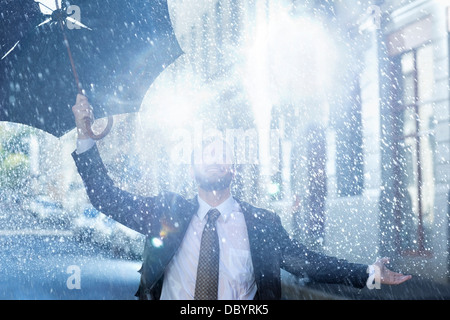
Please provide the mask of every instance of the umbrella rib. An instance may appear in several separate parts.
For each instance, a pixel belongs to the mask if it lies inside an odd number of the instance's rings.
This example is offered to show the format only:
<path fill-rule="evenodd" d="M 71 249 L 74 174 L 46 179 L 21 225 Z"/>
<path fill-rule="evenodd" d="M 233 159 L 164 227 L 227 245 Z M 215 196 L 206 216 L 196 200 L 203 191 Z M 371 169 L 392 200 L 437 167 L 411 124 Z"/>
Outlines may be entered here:
<path fill-rule="evenodd" d="M 19 44 L 20 40 L 18 40 L 2 57 L 0 60 L 2 60 L 8 56 L 17 46 Z M 34 28 L 38 28 L 43 25 L 51 21 L 53 19 L 49 18 L 39 24 Z"/>
<path fill-rule="evenodd" d="M 75 24 L 87 29 L 92 31 L 92 29 L 83 24 L 79 21 L 70 17 L 67 17 L 66 19 Z"/>
<path fill-rule="evenodd" d="M 0 60 L 2 60 L 8 56 L 16 47 L 19 44 L 20 40 L 18 40 L 2 57 Z M 35 28 L 39 28 L 41 26 L 53 20 L 52 19 L 51 17 L 50 17 L 36 26 Z M 39 5 L 40 4 L 53 12 L 54 10 L 50 8 L 42 2 L 36 1 Z"/>
<path fill-rule="evenodd" d="M 17 41 L 9 51 L 4 54 L 0 60 L 3 60 L 7 55 L 8 57 L 9 53 L 13 51 L 19 43 L 20 41 L 21 40 Z"/>
<path fill-rule="evenodd" d="M 36 26 L 36 28 L 37 28 L 45 24 L 50 22 L 51 20 L 52 22 L 52 18 L 51 17 L 47 19 Z"/>

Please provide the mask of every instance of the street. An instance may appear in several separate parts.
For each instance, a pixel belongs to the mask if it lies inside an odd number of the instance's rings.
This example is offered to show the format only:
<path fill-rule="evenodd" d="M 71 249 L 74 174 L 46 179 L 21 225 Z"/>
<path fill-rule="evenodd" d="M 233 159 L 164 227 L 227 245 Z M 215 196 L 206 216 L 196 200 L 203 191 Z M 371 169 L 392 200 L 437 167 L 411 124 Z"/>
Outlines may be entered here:
<path fill-rule="evenodd" d="M 113 253 L 89 241 L 80 241 L 75 238 L 69 228 L 64 228 L 43 223 L 34 217 L 20 211 L 19 207 L 12 204 L 7 205 L 3 204 L 0 209 L 0 300 L 126 300 L 135 299 L 134 295 L 138 287 L 140 261 L 121 259 L 115 258 Z"/>
<path fill-rule="evenodd" d="M 54 236 L 12 236 L 0 238 L 0 245 L 2 249 L 0 257 L 0 299 L 41 300 L 54 299 L 59 300 L 63 299 L 102 300 L 119 299 L 124 300 L 133 299 L 139 283 L 139 262 L 106 258 L 103 253 L 88 245 L 75 242 L 69 238 Z"/>
<path fill-rule="evenodd" d="M 1 201 L 0 209 L 0 300 L 136 300 L 134 295 L 138 288 L 140 276 L 138 272 L 142 262 L 135 258 L 121 258 L 116 249 L 120 242 L 111 245 L 106 237 L 103 244 L 78 237 L 71 226 L 42 220 L 23 209 L 21 205 L 10 201 Z M 437 283 L 416 275 L 407 283 L 397 286 L 383 286 L 381 290 L 358 289 L 342 285 L 334 285 L 303 282 L 282 270 L 283 300 L 290 300 L 400 300 L 450 300 L 450 286 Z"/>

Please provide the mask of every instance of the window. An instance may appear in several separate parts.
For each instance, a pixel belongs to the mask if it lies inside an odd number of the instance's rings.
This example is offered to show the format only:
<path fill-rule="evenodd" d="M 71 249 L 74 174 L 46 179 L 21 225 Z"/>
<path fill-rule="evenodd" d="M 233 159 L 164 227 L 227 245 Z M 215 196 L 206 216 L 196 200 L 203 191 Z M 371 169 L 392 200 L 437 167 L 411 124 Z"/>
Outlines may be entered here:
<path fill-rule="evenodd" d="M 422 254 L 429 253 L 431 249 L 430 234 L 433 223 L 434 215 L 433 209 L 434 205 L 434 126 L 432 94 L 433 90 L 433 49 L 431 45 L 424 45 L 399 55 L 399 66 L 401 70 L 401 79 L 402 86 L 400 90 L 401 101 L 395 113 L 400 128 L 397 145 L 399 149 L 397 153 L 400 172 L 396 176 L 401 178 L 396 183 L 396 199 L 398 203 L 396 207 L 397 225 L 400 240 L 398 244 L 400 252 L 407 253 Z"/>

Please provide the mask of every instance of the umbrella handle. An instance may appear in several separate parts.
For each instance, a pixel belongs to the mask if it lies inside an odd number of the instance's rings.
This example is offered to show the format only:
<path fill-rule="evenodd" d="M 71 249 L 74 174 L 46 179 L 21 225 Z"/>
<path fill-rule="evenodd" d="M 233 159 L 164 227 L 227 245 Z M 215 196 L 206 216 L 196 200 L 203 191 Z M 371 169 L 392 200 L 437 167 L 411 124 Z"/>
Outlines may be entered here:
<path fill-rule="evenodd" d="M 99 140 L 105 137 L 110 131 L 112 127 L 113 123 L 113 117 L 111 116 L 108 117 L 108 122 L 104 130 L 99 134 L 98 135 L 93 132 L 92 129 L 92 122 L 90 118 L 88 117 L 84 118 L 85 124 L 87 130 L 87 134 L 93 139 L 95 140 Z"/>

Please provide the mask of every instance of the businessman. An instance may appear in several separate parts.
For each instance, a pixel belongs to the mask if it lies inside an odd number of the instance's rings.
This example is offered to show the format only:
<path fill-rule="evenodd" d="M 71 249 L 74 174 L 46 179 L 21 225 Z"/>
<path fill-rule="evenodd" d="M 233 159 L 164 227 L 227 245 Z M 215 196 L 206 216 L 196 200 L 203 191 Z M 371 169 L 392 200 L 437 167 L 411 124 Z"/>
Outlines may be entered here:
<path fill-rule="evenodd" d="M 193 153 L 191 171 L 199 192 L 194 199 L 186 199 L 177 193 L 163 192 L 156 196 L 145 197 L 129 193 L 116 187 L 102 162 L 94 141 L 88 138 L 83 118 L 92 116 L 92 110 L 86 97 L 78 95 L 73 110 L 78 131 L 77 150 L 72 154 L 92 205 L 117 221 L 145 235 L 146 239 L 143 255 L 140 284 L 136 295 L 141 299 L 226 299 L 231 300 L 248 299 L 281 299 L 280 270 L 284 269 L 297 276 L 306 276 L 314 281 L 329 283 L 339 283 L 361 288 L 365 286 L 369 277 L 369 265 L 353 263 L 309 250 L 303 245 L 290 237 L 282 225 L 279 217 L 271 211 L 256 207 L 232 196 L 230 187 L 235 174 L 232 151 L 222 140 L 215 138 L 207 140 Z M 382 284 L 400 284 L 412 277 L 394 272 L 384 266 L 388 259 L 383 258 L 375 262 L 371 267 L 379 271 Z"/>

